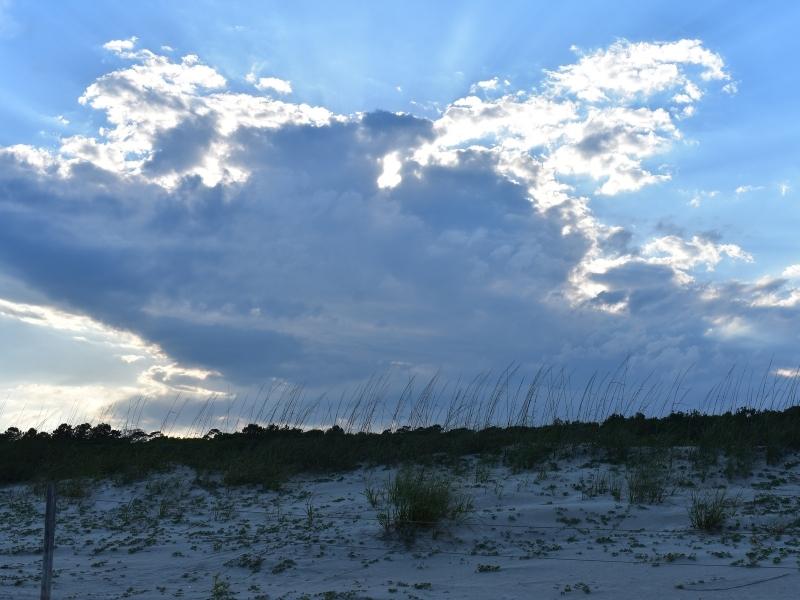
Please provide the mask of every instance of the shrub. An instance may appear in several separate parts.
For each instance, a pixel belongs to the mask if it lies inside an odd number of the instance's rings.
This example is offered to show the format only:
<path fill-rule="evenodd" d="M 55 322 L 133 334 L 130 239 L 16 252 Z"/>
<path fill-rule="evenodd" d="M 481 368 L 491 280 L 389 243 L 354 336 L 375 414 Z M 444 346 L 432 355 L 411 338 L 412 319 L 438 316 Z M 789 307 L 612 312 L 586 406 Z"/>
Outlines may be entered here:
<path fill-rule="evenodd" d="M 65 479 L 56 483 L 56 490 L 58 498 L 81 499 L 88 497 L 91 492 L 91 482 L 78 479 Z M 47 482 L 43 480 L 39 480 L 32 485 L 31 490 L 34 495 L 41 497 L 45 496 L 47 487 Z"/>
<path fill-rule="evenodd" d="M 278 490 L 286 478 L 281 467 L 274 459 L 258 457 L 254 459 L 232 462 L 224 473 L 223 482 L 227 485 L 235 486 L 240 485 L 257 485 L 270 490 Z"/>
<path fill-rule="evenodd" d="M 732 503 L 727 497 L 725 490 L 718 490 L 712 493 L 706 492 L 701 494 L 693 493 L 688 511 L 691 525 L 693 528 L 705 531 L 718 531 L 723 527 L 729 515 L 732 511 Z"/>
<path fill-rule="evenodd" d="M 523 443 L 508 448 L 505 453 L 505 462 L 511 469 L 518 472 L 532 469 L 540 465 L 551 458 L 553 454 L 553 450 L 550 446 L 538 443 Z"/>
<path fill-rule="evenodd" d="M 91 483 L 80 479 L 70 479 L 59 482 L 57 487 L 59 496 L 74 499 L 80 499 L 88 497 L 90 494 L 90 487 Z"/>
<path fill-rule="evenodd" d="M 376 499 L 376 505 L 381 505 L 377 518 L 386 532 L 396 531 L 404 535 L 413 535 L 418 529 L 434 527 L 446 519 L 455 519 L 469 512 L 472 507 L 471 498 L 455 491 L 451 480 L 445 476 L 429 474 L 422 468 L 411 469 L 407 468 L 398 472 L 396 476 L 388 481 L 381 495 L 369 494 Z"/>
<path fill-rule="evenodd" d="M 784 457 L 786 453 L 786 449 L 771 440 L 766 447 L 765 456 L 766 463 L 771 466 L 778 465 Z"/>

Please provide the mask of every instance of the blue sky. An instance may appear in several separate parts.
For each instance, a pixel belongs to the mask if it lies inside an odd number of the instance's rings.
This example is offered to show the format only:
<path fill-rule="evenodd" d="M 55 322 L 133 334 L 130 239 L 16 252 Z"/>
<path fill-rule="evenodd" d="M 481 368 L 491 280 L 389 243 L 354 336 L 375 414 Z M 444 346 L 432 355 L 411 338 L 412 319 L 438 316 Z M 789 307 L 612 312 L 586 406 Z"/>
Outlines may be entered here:
<path fill-rule="evenodd" d="M 798 7 L 786 3 L 602 2 L 414 3 L 0 2 L 0 283 L 0 423 L 99 417 L 111 402 L 147 396 L 153 424 L 174 395 L 234 397 L 273 379 L 333 391 L 381 372 L 457 377 L 519 361 L 527 370 L 543 363 L 565 365 L 580 378 L 630 359 L 641 373 L 655 368 L 667 378 L 693 365 L 689 406 L 733 364 L 767 368 L 781 378 L 800 362 L 796 351 L 800 321 L 800 162 L 796 72 Z"/>

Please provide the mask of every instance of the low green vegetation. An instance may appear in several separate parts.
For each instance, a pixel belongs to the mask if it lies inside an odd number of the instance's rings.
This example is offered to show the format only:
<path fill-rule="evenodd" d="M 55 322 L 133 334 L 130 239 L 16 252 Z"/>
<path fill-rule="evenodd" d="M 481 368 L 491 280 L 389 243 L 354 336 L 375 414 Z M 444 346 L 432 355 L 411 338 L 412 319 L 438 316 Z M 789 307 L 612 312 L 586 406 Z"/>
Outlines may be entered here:
<path fill-rule="evenodd" d="M 234 600 L 236 597 L 232 591 L 229 583 L 225 580 L 221 579 L 219 575 L 214 575 L 212 583 L 212 587 L 210 593 L 210 600 Z"/>
<path fill-rule="evenodd" d="M 669 491 L 668 473 L 664 464 L 641 462 L 642 448 L 657 456 L 669 447 L 696 447 L 693 458 L 697 471 L 702 473 L 721 455 L 729 478 L 742 477 L 751 470 L 754 457 L 767 453 L 773 457 L 800 448 L 800 406 L 780 411 L 743 409 L 718 415 L 678 412 L 662 418 L 612 415 L 601 422 L 559 421 L 536 427 L 511 424 L 505 427 L 449 428 L 436 425 L 416 428 L 402 427 L 380 432 L 347 432 L 336 425 L 325 430 L 275 425 L 248 425 L 239 431 L 226 434 L 213 429 L 202 437 L 184 438 L 163 436 L 160 432 L 118 431 L 105 424 L 62 425 L 52 432 L 10 428 L 0 435 L 0 484 L 60 480 L 63 494 L 80 498 L 92 478 L 113 478 L 127 482 L 180 466 L 192 467 L 202 476 L 220 473 L 226 485 L 255 485 L 273 489 L 298 472 L 342 472 L 363 466 L 417 464 L 455 464 L 466 455 L 494 456 L 512 469 L 546 471 L 554 457 L 568 455 L 580 445 L 604 460 L 623 465 L 631 502 L 659 502 Z M 620 482 L 608 483 L 618 495 Z"/>
<path fill-rule="evenodd" d="M 472 506 L 471 499 L 466 495 L 456 490 L 452 478 L 442 473 L 433 473 L 419 467 L 401 469 L 396 475 L 388 480 L 383 488 L 377 491 L 373 488 L 367 488 L 366 495 L 371 505 L 378 510 L 377 519 L 387 533 L 397 532 L 406 537 L 412 536 L 417 530 L 436 527 L 445 520 L 457 519 L 471 510 Z"/>
<path fill-rule="evenodd" d="M 626 476 L 629 503 L 635 504 L 658 504 L 664 501 L 669 493 L 670 475 L 667 466 L 660 460 L 649 457 L 635 463 L 629 467 Z"/>
<path fill-rule="evenodd" d="M 733 511 L 734 503 L 728 498 L 725 489 L 720 489 L 712 492 L 696 493 L 692 494 L 688 510 L 691 526 L 696 529 L 708 532 L 720 531 Z"/>

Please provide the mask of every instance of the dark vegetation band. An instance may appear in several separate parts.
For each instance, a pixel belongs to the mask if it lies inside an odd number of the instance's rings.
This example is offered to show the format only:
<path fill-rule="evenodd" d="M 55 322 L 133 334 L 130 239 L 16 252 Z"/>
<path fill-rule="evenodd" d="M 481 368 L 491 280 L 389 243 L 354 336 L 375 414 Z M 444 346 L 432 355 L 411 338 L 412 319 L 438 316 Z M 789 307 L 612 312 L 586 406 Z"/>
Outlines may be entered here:
<path fill-rule="evenodd" d="M 447 429 L 437 425 L 412 429 L 407 427 L 379 432 L 346 432 L 337 425 L 326 430 L 250 424 L 234 434 L 212 429 L 201 438 L 168 437 L 159 432 L 147 433 L 141 430 L 119 431 L 107 424 L 70 426 L 64 423 L 51 432 L 10 428 L 0 435 L 0 484 L 52 479 L 59 480 L 87 477 L 115 477 L 130 481 L 182 465 L 207 473 L 221 473 L 227 485 L 255 484 L 275 488 L 292 475 L 303 472 L 330 472 L 351 470 L 360 466 L 451 461 L 469 455 L 496 455 L 512 468 L 529 469 L 558 450 L 582 446 L 612 462 L 624 462 L 640 448 L 663 449 L 685 446 L 733 455 L 764 451 L 768 462 L 776 461 L 790 451 L 800 449 L 800 406 L 781 411 L 744 409 L 715 415 L 676 412 L 660 419 L 639 414 L 628 417 L 613 415 L 600 423 L 556 421 L 539 427 L 489 427 L 477 430 L 463 428 Z"/>

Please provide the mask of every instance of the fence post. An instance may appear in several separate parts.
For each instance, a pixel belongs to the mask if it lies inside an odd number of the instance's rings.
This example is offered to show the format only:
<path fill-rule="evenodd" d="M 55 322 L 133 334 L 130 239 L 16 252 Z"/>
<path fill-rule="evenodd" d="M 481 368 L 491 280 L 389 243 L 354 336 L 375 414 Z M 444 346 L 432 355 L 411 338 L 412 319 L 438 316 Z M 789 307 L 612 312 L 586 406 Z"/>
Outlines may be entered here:
<path fill-rule="evenodd" d="M 51 585 L 53 560 L 56 506 L 56 490 L 54 481 L 47 484 L 46 497 L 46 506 L 43 551 L 42 576 L 41 581 L 41 600 L 51 600 Z"/>

